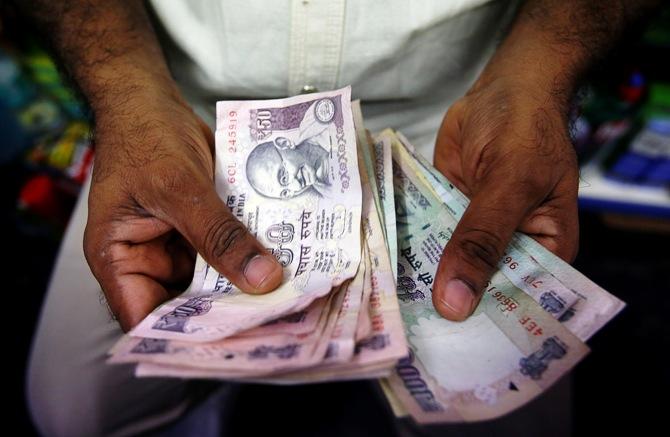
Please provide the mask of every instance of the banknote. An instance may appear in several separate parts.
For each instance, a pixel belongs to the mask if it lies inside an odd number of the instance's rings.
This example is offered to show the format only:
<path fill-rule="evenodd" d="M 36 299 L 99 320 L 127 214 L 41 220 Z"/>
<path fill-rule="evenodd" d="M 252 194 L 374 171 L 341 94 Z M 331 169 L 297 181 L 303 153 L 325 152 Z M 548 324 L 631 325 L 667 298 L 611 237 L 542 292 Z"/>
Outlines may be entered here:
<path fill-rule="evenodd" d="M 361 301 L 361 310 L 358 315 L 355 336 L 355 340 L 359 341 L 367 337 L 372 331 L 372 322 L 370 310 L 370 301 L 372 289 L 371 285 L 371 272 L 367 262 L 367 247 L 364 250 L 364 255 L 361 261 L 362 266 L 365 271 L 364 284 Z"/>
<path fill-rule="evenodd" d="M 512 282 L 536 300 L 543 307 L 583 341 L 588 339 L 624 308 L 625 304 L 621 300 L 607 292 L 557 256 L 527 235 L 516 232 L 498 266 L 501 272 Z M 389 135 L 395 134 L 398 141 L 394 143 L 398 157 L 412 167 L 419 177 L 429 185 L 433 191 L 445 204 L 449 212 L 458 221 L 469 204 L 469 199 L 417 152 L 408 140 L 399 132 L 390 132 Z"/>
<path fill-rule="evenodd" d="M 265 323 L 255 328 L 240 332 L 236 335 L 242 337 L 261 337 L 265 335 L 290 334 L 295 335 L 306 334 L 314 331 L 318 323 L 322 312 L 326 310 L 326 306 L 328 302 L 328 295 L 316 300 L 308 307 L 304 309 Z"/>
<path fill-rule="evenodd" d="M 392 359 L 403 354 L 407 349 L 407 345 L 401 318 L 396 288 L 396 282 L 382 225 L 382 208 L 377 191 L 372 183 L 375 179 L 374 173 L 368 173 L 364 167 L 360 165 L 363 200 L 362 225 L 364 240 L 368 250 L 370 267 L 372 289 L 370 301 L 371 315 L 373 328 L 372 337 L 367 343 L 372 349 L 367 355 L 359 357 L 359 364 L 363 365 L 374 360 L 378 361 Z M 355 123 L 358 133 L 364 128 L 364 123 L 358 105 L 354 105 L 354 116 Z M 364 139 L 358 134 L 359 142 Z"/>
<path fill-rule="evenodd" d="M 378 341 L 380 329 L 366 338 L 351 344 L 347 341 L 347 334 L 337 332 L 337 326 L 332 331 L 323 359 L 319 362 L 297 368 L 276 365 L 272 370 L 261 371 L 251 368 L 241 371 L 237 369 L 194 366 L 184 361 L 141 359 L 136 369 L 136 377 L 158 377 L 202 378 L 284 385 L 289 385 L 333 381 L 343 381 L 361 379 L 373 379 L 391 376 L 391 370 L 399 358 L 406 354 L 406 345 L 390 348 L 390 341 Z M 345 294 L 336 324 L 342 322 L 344 331 L 348 330 L 349 339 L 353 341 L 353 329 L 342 321 L 342 310 L 347 299 L 354 301 L 353 296 Z M 347 290 L 354 290 L 364 270 L 363 265 Z M 396 340 L 394 336 L 387 335 L 384 340 Z M 349 318 L 348 322 L 355 328 L 355 320 Z M 372 288 L 371 278 L 368 274 L 368 287 Z M 378 312 L 373 310 L 376 320 L 380 320 Z M 398 332 L 403 335 L 401 330 L 396 330 L 396 336 Z M 379 322 L 376 326 L 384 326 Z M 194 343 L 186 343 L 188 347 Z M 367 250 L 363 253 L 367 256 Z"/>
<path fill-rule="evenodd" d="M 409 415 L 402 402 L 398 398 L 393 391 L 387 378 L 380 378 L 377 382 L 384 395 L 388 402 L 395 417 L 405 417 Z"/>
<path fill-rule="evenodd" d="M 517 287 L 499 271 L 492 278 L 475 313 L 464 322 L 452 322 L 440 317 L 433 307 L 431 299 L 433 282 L 442 251 L 452 234 L 457 222 L 451 215 L 442 201 L 406 161 L 397 159 L 394 148 L 394 179 L 396 198 L 403 200 L 396 205 L 398 229 L 398 294 L 411 352 L 398 363 L 388 382 L 396 397 L 413 417 L 420 423 L 483 420 L 497 417 L 523 405 L 543 391 L 577 363 L 589 350 L 583 343 L 522 290 Z"/>
<path fill-rule="evenodd" d="M 329 293 L 331 288 L 354 276 L 360 263 L 361 246 L 360 239 L 361 191 L 355 133 L 351 110 L 350 88 L 276 100 L 254 101 L 226 101 L 217 103 L 215 188 L 233 214 L 284 266 L 284 281 L 278 289 L 265 295 L 250 295 L 242 292 L 198 256 L 192 284 L 185 293 L 159 307 L 130 332 L 132 336 L 189 341 L 211 341 L 221 339 L 305 308 L 314 300 Z"/>
<path fill-rule="evenodd" d="M 319 322 L 327 310 L 326 306 L 329 302 L 329 296 L 325 296 L 313 302 L 309 307 L 302 310 L 277 319 L 257 327 L 242 332 L 237 335 L 239 337 L 262 337 L 268 335 L 288 334 L 295 335 L 307 334 L 315 331 Z M 142 339 L 126 335 L 119 339 L 115 344 L 108 352 L 111 358 L 109 363 L 122 362 L 132 362 L 138 360 L 126 359 L 126 357 L 120 358 L 121 352 L 131 350 L 136 345 L 140 344 Z M 168 342 L 162 341 L 156 344 L 168 345 Z M 148 347 L 150 343 L 145 343 Z"/>
<path fill-rule="evenodd" d="M 140 362 L 214 370 L 223 375 L 234 376 L 240 374 L 248 376 L 257 376 L 311 366 L 321 361 L 327 352 L 327 339 L 331 336 L 337 318 L 338 310 L 344 298 L 344 292 L 338 290 L 327 297 L 325 305 L 312 305 L 309 309 L 320 313 L 318 322 L 313 331 L 305 334 L 276 334 L 256 336 L 235 336 L 212 342 L 198 343 L 164 339 L 138 338 L 127 336 L 121 341 L 123 344 L 114 348 L 109 363 Z M 343 284 L 339 289 L 345 289 L 347 284 Z"/>
<path fill-rule="evenodd" d="M 365 287 L 365 280 L 367 277 L 366 266 L 362 263 L 359 267 L 358 272 L 352 281 L 347 285 L 341 305 L 329 340 L 327 346 L 324 358 L 320 364 L 347 362 L 352 358 L 355 349 L 357 322 L 361 311 L 367 311 L 367 307 L 362 308 L 362 303 L 363 291 Z"/>
<path fill-rule="evenodd" d="M 380 203 L 380 199 L 378 195 L 379 189 L 377 185 L 376 171 L 375 170 L 376 162 L 375 152 L 372 146 L 373 142 L 370 134 L 361 123 L 356 120 L 363 120 L 362 112 L 359 100 L 352 102 L 352 112 L 354 119 L 354 123 L 359 153 L 359 165 L 364 168 L 370 177 L 368 181 L 374 195 L 374 202 L 377 211 L 382 211 L 382 207 Z M 385 221 L 385 217 L 382 213 L 379 218 L 382 226 L 382 231 L 385 239 L 387 238 Z"/>
<path fill-rule="evenodd" d="M 215 370 L 203 369 L 181 366 L 158 364 L 147 362 L 142 362 L 137 365 L 135 372 L 135 377 L 170 377 L 184 379 L 184 378 L 207 379 L 254 383 L 281 385 L 292 385 L 326 381 L 348 381 L 352 380 L 385 378 L 390 375 L 389 364 L 380 369 L 370 369 L 362 378 L 360 370 L 352 371 L 347 370 L 329 374 L 324 372 L 323 377 L 314 380 L 306 379 L 308 380 L 300 379 L 298 373 L 293 377 L 288 376 L 283 378 L 264 377 L 261 379 L 242 374 L 228 374 Z"/>
<path fill-rule="evenodd" d="M 392 129 L 386 129 L 379 134 L 374 140 L 374 173 L 377 184 L 378 196 L 380 200 L 381 208 L 387 243 L 394 278 L 397 278 L 397 238 L 396 221 L 395 204 L 392 171 L 392 142 L 395 140 Z"/>
<path fill-rule="evenodd" d="M 589 339 L 624 308 L 626 304 L 622 301 L 608 292 L 592 281 L 565 261 L 548 250 L 535 240 L 526 235 L 517 233 L 513 238 L 512 244 L 523 249 L 531 261 L 547 271 L 578 296 L 578 300 L 572 305 L 567 313 L 559 319 L 566 327 L 583 341 Z"/>

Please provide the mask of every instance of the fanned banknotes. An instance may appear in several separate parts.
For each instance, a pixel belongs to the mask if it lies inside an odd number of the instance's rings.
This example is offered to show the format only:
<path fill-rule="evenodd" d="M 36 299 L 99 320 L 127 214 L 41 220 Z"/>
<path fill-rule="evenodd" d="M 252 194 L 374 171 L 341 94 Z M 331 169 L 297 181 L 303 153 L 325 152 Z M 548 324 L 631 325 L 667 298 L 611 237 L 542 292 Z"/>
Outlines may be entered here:
<path fill-rule="evenodd" d="M 473 315 L 464 322 L 449 322 L 438 315 L 430 299 L 439 258 L 470 200 L 424 159 L 401 133 L 386 129 L 375 137 L 365 130 L 359 103 L 350 101 L 350 88 L 335 91 L 267 101 L 221 102 L 217 105 L 216 160 L 216 189 L 233 213 L 284 266 L 284 283 L 277 291 L 259 297 L 243 294 L 198 256 L 192 284 L 183 295 L 163 305 L 114 346 L 109 361 L 113 363 L 137 362 L 136 375 L 219 379 L 281 384 L 377 378 L 396 415 L 410 414 L 419 423 L 475 421 L 499 417 L 530 401 L 573 367 L 589 351 L 584 342 L 624 307 L 623 302 L 606 292 L 526 235 L 516 233 Z"/>
<path fill-rule="evenodd" d="M 438 315 L 431 302 L 432 286 L 442 252 L 458 223 L 442 201 L 421 178 L 402 148 L 396 147 L 394 151 L 394 180 L 397 199 L 403 199 L 397 206 L 399 267 L 398 272 L 398 289 L 403 317 L 411 349 L 410 354 L 398 364 L 388 382 L 396 396 L 411 415 L 421 422 L 468 421 L 495 418 L 510 411 L 534 398 L 579 361 L 589 351 L 584 344 L 548 312 L 498 271 L 492 278 L 475 313 L 464 322 L 449 322 Z"/>

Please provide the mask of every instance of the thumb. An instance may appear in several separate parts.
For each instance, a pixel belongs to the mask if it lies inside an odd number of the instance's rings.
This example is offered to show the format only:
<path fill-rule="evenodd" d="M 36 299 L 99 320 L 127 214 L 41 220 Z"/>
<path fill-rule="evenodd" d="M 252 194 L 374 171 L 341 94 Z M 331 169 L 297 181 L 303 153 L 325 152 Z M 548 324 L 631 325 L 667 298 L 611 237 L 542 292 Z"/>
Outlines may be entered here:
<path fill-rule="evenodd" d="M 214 269 L 223 275 L 244 292 L 253 294 L 269 292 L 278 287 L 282 280 L 282 268 L 273 255 L 268 252 L 231 213 L 216 193 L 212 185 L 206 183 L 199 189 L 200 193 L 195 200 L 187 205 L 178 205 L 177 212 L 172 216 L 176 219 L 174 225 L 180 232 Z"/>
<path fill-rule="evenodd" d="M 441 315 L 449 320 L 460 321 L 469 317 L 476 307 L 491 276 L 495 270 L 515 230 L 534 205 L 528 200 L 532 196 L 524 195 L 516 185 L 511 187 L 509 182 L 500 184 L 500 180 L 510 181 L 508 178 L 498 178 L 488 177 L 489 181 L 482 183 L 456 228 L 442 255 L 438 268 L 435 286 L 432 297 L 434 306 Z"/>

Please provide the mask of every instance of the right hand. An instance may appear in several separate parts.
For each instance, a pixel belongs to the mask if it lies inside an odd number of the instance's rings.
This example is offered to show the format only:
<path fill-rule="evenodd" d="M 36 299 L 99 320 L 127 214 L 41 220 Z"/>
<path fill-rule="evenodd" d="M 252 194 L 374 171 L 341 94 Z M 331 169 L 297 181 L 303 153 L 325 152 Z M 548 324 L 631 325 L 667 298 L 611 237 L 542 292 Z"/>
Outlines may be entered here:
<path fill-rule="evenodd" d="M 567 128 L 567 110 L 561 102 L 568 101 L 543 82 L 524 77 L 521 73 L 511 75 L 491 64 L 485 76 L 463 97 L 451 106 L 439 131 L 435 151 L 435 166 L 472 200 L 444 249 L 433 289 L 433 302 L 438 312 L 449 320 L 460 321 L 470 316 L 481 300 L 486 286 L 517 229 L 525 233 L 568 262 L 575 258 L 578 247 L 579 224 L 577 211 L 578 171 L 577 161 Z"/>
<path fill-rule="evenodd" d="M 232 215 L 215 191 L 213 180 L 213 137 L 209 128 L 183 101 L 174 87 L 147 88 L 133 90 L 108 110 L 96 112 L 95 135 L 96 152 L 89 200 L 89 211 L 84 240 L 84 250 L 87 260 L 105 295 L 110 308 L 124 331 L 131 329 L 160 304 L 179 293 L 179 286 L 187 283 L 193 273 L 194 249 L 212 266 L 246 293 L 264 293 L 275 289 L 282 281 L 282 268 L 272 255 Z"/>

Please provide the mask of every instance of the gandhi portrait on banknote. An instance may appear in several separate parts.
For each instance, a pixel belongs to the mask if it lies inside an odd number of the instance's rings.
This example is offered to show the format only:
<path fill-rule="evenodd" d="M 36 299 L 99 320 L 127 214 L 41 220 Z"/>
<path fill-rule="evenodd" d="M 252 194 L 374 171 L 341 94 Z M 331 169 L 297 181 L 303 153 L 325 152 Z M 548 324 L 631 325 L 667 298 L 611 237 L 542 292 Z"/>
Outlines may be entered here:
<path fill-rule="evenodd" d="M 247 162 L 247 177 L 250 184 L 259 194 L 272 198 L 292 198 L 308 191 L 313 191 L 322 196 L 330 187 L 329 170 L 329 152 L 317 143 L 309 139 L 303 141 L 296 145 L 289 138 L 279 137 L 271 141 L 260 144 L 250 153 Z"/>

